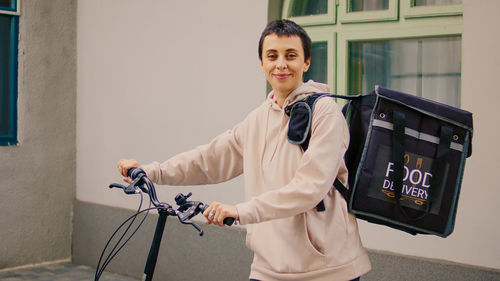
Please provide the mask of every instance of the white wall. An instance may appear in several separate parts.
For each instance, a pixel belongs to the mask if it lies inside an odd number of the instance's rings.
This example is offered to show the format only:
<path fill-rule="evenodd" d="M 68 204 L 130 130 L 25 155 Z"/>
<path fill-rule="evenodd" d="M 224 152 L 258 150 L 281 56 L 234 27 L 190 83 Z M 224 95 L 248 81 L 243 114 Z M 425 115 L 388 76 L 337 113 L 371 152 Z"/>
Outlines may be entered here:
<path fill-rule="evenodd" d="M 257 43 L 267 18 L 267 1 L 236 1 L 228 0 L 206 1 L 178 1 L 86 0 L 78 2 L 78 46 L 77 199 L 109 205 L 136 208 L 137 197 L 127 197 L 117 190 L 108 190 L 107 184 L 122 181 L 116 169 L 116 162 L 121 158 L 136 158 L 142 163 L 165 160 L 175 154 L 205 143 L 243 119 L 248 113 L 265 99 L 265 78 L 259 66 Z M 210 188 L 162 188 L 159 194 L 160 199 L 172 203 L 176 192 L 192 190 L 194 198 L 209 202 L 217 200 L 232 203 L 243 201 L 243 186 L 241 178 L 234 181 Z"/>
<path fill-rule="evenodd" d="M 144 163 L 156 160 L 163 160 L 177 153 L 207 142 L 214 136 L 235 124 L 264 99 L 265 81 L 258 64 L 257 41 L 266 21 L 267 13 L 267 1 L 221 1 L 167 1 L 159 0 L 143 2 L 128 0 L 87 0 L 78 2 L 77 187 L 77 200 L 131 208 L 136 208 L 136 198 L 127 197 L 117 190 L 107 190 L 107 184 L 121 180 L 115 168 L 118 158 L 133 157 Z M 499 56 L 495 48 L 500 42 L 493 34 L 491 28 L 497 26 L 495 13 L 500 9 L 500 2 L 493 0 L 474 1 L 465 0 L 464 8 L 462 107 L 474 112 L 475 133 L 473 143 L 473 154 L 467 163 L 458 210 L 455 232 L 446 239 L 430 236 L 411 236 L 398 231 L 360 221 L 362 239 L 367 248 L 496 268 L 500 268 L 500 247 L 496 240 L 500 235 L 498 221 L 500 191 L 495 180 L 496 161 L 500 156 L 495 144 L 499 138 L 497 118 L 493 118 L 499 99 L 494 82 L 500 74 Z M 162 188 L 159 197 L 169 203 L 177 192 L 192 190 L 196 198 L 208 202 L 215 200 L 231 203 L 243 201 L 242 180 L 236 180 L 216 187 L 198 188 Z"/>
<path fill-rule="evenodd" d="M 500 234 L 500 205 L 497 200 L 500 196 L 500 184 L 496 177 L 499 175 L 498 168 L 498 159 L 500 159 L 500 151 L 497 144 L 500 139 L 500 121 L 498 117 L 500 98 L 498 94 L 498 78 L 500 74 L 500 54 L 498 50 L 500 43 L 498 16 L 500 8 L 500 2 L 496 0 L 486 0 L 480 1 L 466 0 L 464 11 L 464 25 L 463 64 L 462 68 L 463 78 L 463 105 L 474 113 L 474 130 L 473 155 L 468 163 L 468 168 L 464 182 L 461 206 L 459 215 L 463 218 L 459 223 L 457 231 L 462 231 L 466 234 L 463 238 L 468 240 L 457 241 L 465 256 L 460 259 L 465 262 L 478 263 L 493 267 L 500 268 L 500 245 L 498 241 Z"/>

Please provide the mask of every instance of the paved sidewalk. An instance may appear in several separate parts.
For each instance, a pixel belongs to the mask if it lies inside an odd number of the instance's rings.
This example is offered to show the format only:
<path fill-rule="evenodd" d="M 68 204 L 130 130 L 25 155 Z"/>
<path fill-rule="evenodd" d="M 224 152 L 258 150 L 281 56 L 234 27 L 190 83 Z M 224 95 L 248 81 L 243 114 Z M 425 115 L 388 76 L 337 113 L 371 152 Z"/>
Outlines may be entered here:
<path fill-rule="evenodd" d="M 10 271 L 0 272 L 0 281 L 23 281 L 27 280 L 44 281 L 85 281 L 94 280 L 95 269 L 87 266 L 63 263 L 61 264 L 54 264 L 38 267 L 17 269 Z M 138 279 L 105 272 L 101 277 L 99 281 L 138 281 Z"/>

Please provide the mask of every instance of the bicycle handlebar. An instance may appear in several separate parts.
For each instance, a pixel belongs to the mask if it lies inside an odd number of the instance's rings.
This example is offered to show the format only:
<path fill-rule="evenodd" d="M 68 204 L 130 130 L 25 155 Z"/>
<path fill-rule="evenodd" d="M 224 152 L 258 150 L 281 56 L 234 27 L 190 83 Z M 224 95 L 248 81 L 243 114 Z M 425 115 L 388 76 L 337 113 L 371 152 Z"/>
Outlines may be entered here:
<path fill-rule="evenodd" d="M 158 200 L 154 185 L 143 170 L 139 168 L 132 168 L 127 171 L 127 175 L 131 178 L 131 183 L 127 186 L 115 183 L 110 184 L 108 188 L 120 188 L 127 194 L 141 194 L 141 203 L 137 212 L 123 223 L 118 228 L 108 241 L 102 253 L 97 266 L 94 280 L 98 280 L 109 263 L 133 236 L 145 220 L 149 211 L 153 208 L 148 208 L 141 211 L 142 201 L 142 195 L 141 191 L 148 194 L 151 204 L 153 204 L 159 213 L 155 234 L 151 246 L 144 273 L 145 280 L 152 280 L 153 274 L 166 221 L 168 216 L 176 216 L 180 223 L 192 225 L 198 232 L 201 237 L 204 231 L 195 223 L 189 220 L 196 215 L 205 211 L 209 206 L 199 201 L 190 201 L 186 200 L 193 194 L 190 192 L 186 195 L 180 193 L 175 196 L 175 201 L 179 208 L 175 209 L 169 204 Z M 130 223 L 101 266 L 101 261 L 106 249 L 114 236 L 129 220 Z M 129 237 L 120 246 L 120 243 L 139 214 L 146 211 L 148 211 L 137 227 Z M 224 224 L 229 226 L 233 224 L 234 218 L 224 218 Z"/>
<path fill-rule="evenodd" d="M 177 216 L 180 222 L 184 224 L 189 224 L 199 231 L 200 236 L 204 234 L 200 227 L 189 220 L 200 213 L 203 213 L 209 206 L 199 201 L 190 201 L 186 200 L 193 194 L 190 192 L 186 195 L 181 193 L 176 195 L 175 198 L 176 204 L 179 206 L 177 210 L 174 210 L 171 205 L 163 202 L 159 202 L 154 185 L 150 179 L 148 178 L 143 170 L 139 168 L 130 168 L 127 174 L 132 179 L 131 183 L 127 186 L 115 183 L 109 185 L 109 188 L 121 188 L 127 194 L 135 194 L 140 192 L 139 189 L 148 194 L 153 205 L 160 210 L 166 211 L 169 216 Z M 222 222 L 226 225 L 231 226 L 234 222 L 235 218 L 228 217 Z"/>

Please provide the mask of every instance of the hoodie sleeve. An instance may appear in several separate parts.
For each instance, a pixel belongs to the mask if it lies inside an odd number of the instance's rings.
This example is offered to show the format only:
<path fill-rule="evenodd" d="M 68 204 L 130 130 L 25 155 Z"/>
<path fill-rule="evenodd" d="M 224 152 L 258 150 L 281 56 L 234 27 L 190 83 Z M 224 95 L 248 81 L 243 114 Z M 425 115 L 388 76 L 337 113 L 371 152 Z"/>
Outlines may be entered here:
<path fill-rule="evenodd" d="M 148 176 L 153 182 L 163 185 L 191 185 L 210 184 L 217 183 L 229 180 L 241 174 L 243 170 L 242 152 L 238 137 L 239 124 L 232 129 L 216 137 L 208 144 L 200 146 L 194 149 L 177 155 L 162 163 L 156 162 L 142 166 Z"/>
<path fill-rule="evenodd" d="M 347 175 L 343 158 L 349 142 L 349 134 L 346 122 L 336 103 L 331 99 L 324 98 L 317 102 L 313 115 L 311 137 L 308 149 L 302 156 L 298 169 L 295 175 L 289 183 L 281 188 L 266 192 L 236 206 L 240 217 L 240 223 L 245 224 L 256 223 L 273 219 L 283 218 L 296 215 L 314 208 L 327 194 L 331 190 L 332 184 L 342 168 L 342 174 Z M 340 179 L 345 182 L 346 178 Z"/>

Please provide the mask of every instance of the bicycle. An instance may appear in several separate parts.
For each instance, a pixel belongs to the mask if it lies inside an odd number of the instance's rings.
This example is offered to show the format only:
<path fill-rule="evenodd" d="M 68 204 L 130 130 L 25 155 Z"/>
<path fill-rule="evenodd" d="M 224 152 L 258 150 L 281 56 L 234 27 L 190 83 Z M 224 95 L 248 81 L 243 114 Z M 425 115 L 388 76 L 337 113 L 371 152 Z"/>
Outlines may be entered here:
<path fill-rule="evenodd" d="M 133 168 L 128 171 L 128 176 L 132 179 L 131 183 L 127 186 L 115 183 L 110 184 L 108 188 L 121 188 L 127 195 L 141 194 L 141 200 L 137 212 L 125 220 L 115 231 L 111 236 L 104 248 L 99 259 L 94 277 L 94 281 L 98 281 L 107 266 L 118 253 L 123 248 L 139 229 L 146 218 L 150 210 L 157 209 L 159 216 L 157 222 L 155 231 L 146 263 L 142 280 L 147 281 L 151 281 L 153 277 L 162 238 L 166 222 L 168 216 L 176 216 L 182 224 L 192 225 L 198 232 L 201 237 L 204 231 L 195 223 L 191 221 L 191 218 L 205 211 L 209 206 L 199 201 L 190 201 L 186 200 L 193 194 L 190 192 L 186 195 L 180 193 L 176 195 L 174 199 L 178 207 L 176 210 L 169 204 L 158 200 L 155 187 L 151 180 L 148 178 L 143 170 L 139 168 Z M 125 226 L 130 220 L 130 222 L 122 235 L 102 264 L 101 263 L 103 256 L 111 241 L 121 228 Z M 120 243 L 130 229 L 138 215 L 145 212 L 146 214 L 132 233 L 120 246 Z M 149 194 L 150 204 L 148 208 L 141 210 L 143 199 L 142 193 Z M 235 219 L 229 217 L 224 219 L 224 224 L 230 226 L 233 224 Z M 154 207 L 150 207 L 152 203 Z"/>

